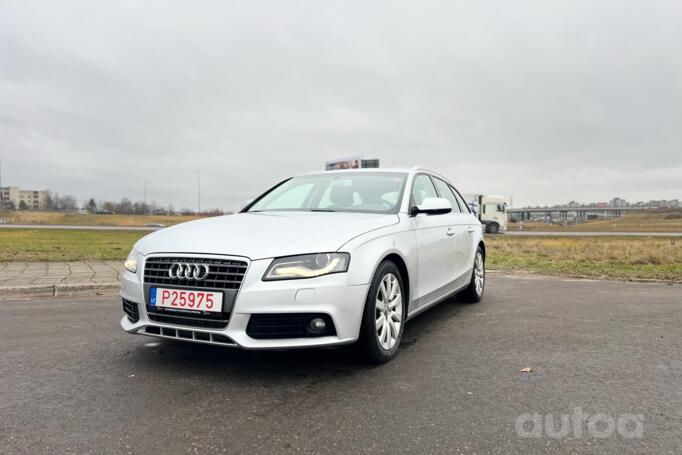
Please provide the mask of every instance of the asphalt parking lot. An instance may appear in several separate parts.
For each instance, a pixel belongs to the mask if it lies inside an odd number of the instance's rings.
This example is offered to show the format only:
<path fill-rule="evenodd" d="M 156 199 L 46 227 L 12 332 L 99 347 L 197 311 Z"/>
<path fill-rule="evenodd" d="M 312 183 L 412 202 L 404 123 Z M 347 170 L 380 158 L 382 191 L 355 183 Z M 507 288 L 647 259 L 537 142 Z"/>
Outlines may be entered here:
<path fill-rule="evenodd" d="M 80 453 L 114 454 L 179 453 L 520 453 L 682 453 L 682 287 L 670 285 L 489 276 L 486 299 L 476 306 L 447 301 L 409 323 L 399 357 L 383 367 L 371 367 L 355 360 L 351 349 L 256 353 L 169 342 L 124 334 L 118 324 L 121 314 L 120 302 L 113 296 L 0 301 L 0 454 Z M 580 420 L 562 437 L 526 421 L 524 415 L 553 416 L 555 423 L 578 410 L 586 416 L 604 415 L 594 429 Z M 624 432 L 609 430 L 608 418 L 616 422 L 627 415 L 641 418 L 641 434 L 636 434 L 637 422 Z"/>

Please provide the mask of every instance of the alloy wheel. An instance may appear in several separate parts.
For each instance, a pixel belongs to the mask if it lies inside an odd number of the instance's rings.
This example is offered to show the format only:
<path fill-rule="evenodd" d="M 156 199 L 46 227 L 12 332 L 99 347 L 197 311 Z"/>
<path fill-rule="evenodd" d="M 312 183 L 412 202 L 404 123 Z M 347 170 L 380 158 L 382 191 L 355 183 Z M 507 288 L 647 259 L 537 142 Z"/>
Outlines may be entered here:
<path fill-rule="evenodd" d="M 479 251 L 476 256 L 474 270 L 474 276 L 475 286 L 476 292 L 478 296 L 482 296 L 484 286 L 485 282 L 485 274 L 484 263 L 482 254 Z"/>
<path fill-rule="evenodd" d="M 376 329 L 376 336 L 381 347 L 386 351 L 390 351 L 395 345 L 399 338 L 403 314 L 402 296 L 399 282 L 396 276 L 392 273 L 388 273 L 383 278 L 377 292 L 375 309 Z"/>

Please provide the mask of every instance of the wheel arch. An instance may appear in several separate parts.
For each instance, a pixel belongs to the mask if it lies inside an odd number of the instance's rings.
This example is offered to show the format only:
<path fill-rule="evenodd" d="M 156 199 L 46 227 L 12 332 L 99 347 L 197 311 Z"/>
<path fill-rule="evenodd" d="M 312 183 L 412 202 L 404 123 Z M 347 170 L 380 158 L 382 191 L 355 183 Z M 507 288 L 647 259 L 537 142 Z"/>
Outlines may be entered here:
<path fill-rule="evenodd" d="M 378 264 L 377 269 L 384 262 L 393 262 L 400 271 L 402 280 L 405 287 L 406 302 L 409 307 L 410 297 L 410 284 L 409 271 L 406 263 L 402 257 L 398 253 L 392 252 L 385 256 Z"/>

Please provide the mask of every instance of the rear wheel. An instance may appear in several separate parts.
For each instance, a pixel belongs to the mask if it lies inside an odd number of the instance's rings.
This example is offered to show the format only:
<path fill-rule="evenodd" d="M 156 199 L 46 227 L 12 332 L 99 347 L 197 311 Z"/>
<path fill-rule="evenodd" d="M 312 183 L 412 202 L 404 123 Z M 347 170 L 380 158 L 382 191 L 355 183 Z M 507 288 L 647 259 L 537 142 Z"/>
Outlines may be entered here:
<path fill-rule="evenodd" d="M 374 363 L 380 364 L 388 361 L 396 355 L 402 338 L 405 316 L 406 300 L 402 278 L 399 270 L 393 262 L 388 261 L 381 264 L 376 272 L 369 290 L 364 310 L 360 338 L 358 344 L 367 359 Z"/>
<path fill-rule="evenodd" d="M 486 231 L 491 234 L 497 234 L 499 231 L 499 225 L 496 223 L 489 223 L 486 227 Z"/>
<path fill-rule="evenodd" d="M 485 258 L 481 247 L 479 246 L 477 249 L 475 257 L 474 265 L 470 282 L 467 288 L 458 294 L 458 298 L 464 302 L 473 303 L 477 303 L 482 299 L 485 287 Z"/>

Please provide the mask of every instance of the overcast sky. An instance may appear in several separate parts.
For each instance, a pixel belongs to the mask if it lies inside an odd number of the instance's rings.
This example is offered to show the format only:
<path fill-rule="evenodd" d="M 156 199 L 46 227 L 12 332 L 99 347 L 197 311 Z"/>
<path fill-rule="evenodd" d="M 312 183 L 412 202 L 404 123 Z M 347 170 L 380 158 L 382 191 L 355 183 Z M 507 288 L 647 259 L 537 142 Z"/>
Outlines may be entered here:
<path fill-rule="evenodd" d="M 287 175 L 323 168 L 325 160 L 356 155 L 381 159 L 382 166 L 425 166 L 445 173 L 462 191 L 514 195 L 514 205 L 606 200 L 617 195 L 632 200 L 682 198 L 682 1 L 585 1 L 252 1 L 4 1 L 0 2 L 0 155 L 3 165 L 3 185 L 44 188 L 83 197 L 142 200 L 143 182 L 149 179 L 148 200 L 196 208 L 196 173 L 202 172 L 202 206 L 234 209 Z"/>

